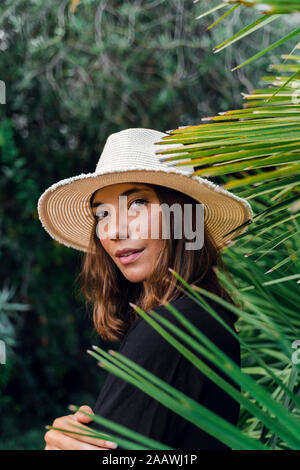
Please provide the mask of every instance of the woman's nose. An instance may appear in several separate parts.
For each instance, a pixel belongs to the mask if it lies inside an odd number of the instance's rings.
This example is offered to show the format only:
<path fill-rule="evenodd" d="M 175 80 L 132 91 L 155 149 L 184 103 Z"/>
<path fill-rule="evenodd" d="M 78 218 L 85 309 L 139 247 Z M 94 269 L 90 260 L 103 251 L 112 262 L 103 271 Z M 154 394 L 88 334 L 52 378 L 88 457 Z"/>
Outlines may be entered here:
<path fill-rule="evenodd" d="M 125 217 L 121 217 L 121 219 L 116 221 L 116 223 L 115 223 L 111 233 L 112 234 L 112 238 L 117 239 L 124 239 L 128 238 L 128 223 L 126 223 Z"/>
<path fill-rule="evenodd" d="M 114 217 L 110 217 L 110 219 L 107 225 L 107 238 L 113 239 L 117 239 L 128 238 L 128 231 L 129 221 L 130 217 L 128 216 L 127 207 L 116 207 L 114 213 Z"/>

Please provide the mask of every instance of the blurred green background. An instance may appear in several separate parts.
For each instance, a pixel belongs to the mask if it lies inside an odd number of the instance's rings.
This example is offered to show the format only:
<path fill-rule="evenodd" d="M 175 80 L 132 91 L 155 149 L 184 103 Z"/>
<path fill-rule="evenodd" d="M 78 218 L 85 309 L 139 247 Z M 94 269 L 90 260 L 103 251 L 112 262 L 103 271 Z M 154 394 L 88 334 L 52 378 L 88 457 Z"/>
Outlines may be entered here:
<path fill-rule="evenodd" d="M 213 54 L 212 48 L 258 16 L 250 9 L 237 10 L 227 21 L 207 32 L 206 28 L 215 15 L 197 21 L 197 16 L 211 5 L 211 1 L 116 1 L 82 0 L 74 11 L 70 10 L 70 1 L 14 1 L 2 0 L 0 8 L 0 79 L 6 84 L 6 104 L 0 105 L 0 254 L 0 332 L 6 343 L 6 364 L 0 366 L 0 449 L 44 449 L 44 425 L 51 424 L 56 417 L 69 414 L 68 403 L 93 406 L 106 374 L 85 351 L 93 344 L 104 345 L 93 330 L 92 321 L 77 290 L 76 276 L 80 269 L 81 253 L 57 243 L 45 232 L 38 218 L 36 202 L 44 190 L 57 181 L 75 175 L 94 171 L 104 143 L 109 134 L 130 127 L 147 127 L 163 131 L 190 124 L 200 124 L 201 118 L 228 109 L 241 106 L 241 92 L 249 92 L 256 87 L 268 64 L 278 62 L 279 53 L 266 55 L 241 71 L 231 72 L 232 68 L 275 40 L 279 28 L 282 36 L 290 27 L 282 23 L 269 26 L 219 54 Z"/>

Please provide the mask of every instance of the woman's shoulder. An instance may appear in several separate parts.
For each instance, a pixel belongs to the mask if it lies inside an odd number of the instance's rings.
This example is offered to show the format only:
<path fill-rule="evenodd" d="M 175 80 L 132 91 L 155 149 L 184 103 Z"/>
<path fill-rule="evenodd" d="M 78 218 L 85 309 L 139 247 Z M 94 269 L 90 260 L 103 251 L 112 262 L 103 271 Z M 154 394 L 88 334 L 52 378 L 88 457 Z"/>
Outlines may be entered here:
<path fill-rule="evenodd" d="M 181 313 L 188 319 L 202 325 L 208 327 L 213 325 L 215 328 L 216 322 L 220 325 L 220 324 L 210 312 L 216 312 L 227 324 L 232 325 L 234 322 L 230 310 L 219 303 L 211 299 L 203 299 L 206 304 L 206 308 L 196 297 L 184 295 L 184 297 L 180 297 L 166 304 L 157 307 L 152 310 L 164 316 L 175 318 L 172 312 L 168 309 L 167 305 L 173 307 Z"/>
<path fill-rule="evenodd" d="M 183 296 L 185 297 L 178 298 L 168 304 L 174 308 L 196 327 L 209 336 L 217 339 L 218 335 L 222 336 L 226 334 L 232 337 L 231 333 L 228 331 L 228 327 L 236 331 L 234 325 L 235 320 L 233 318 L 230 310 L 214 300 L 205 298 L 205 302 L 207 303 L 207 307 L 205 308 L 198 299 L 188 296 Z M 182 325 L 168 309 L 165 305 L 161 305 L 153 310 L 167 319 L 170 319 L 176 323 L 176 325 Z M 216 318 L 219 316 L 227 326 L 225 326 Z"/>
<path fill-rule="evenodd" d="M 208 304 L 221 318 L 227 324 L 227 328 L 200 304 L 195 299 L 185 295 L 166 304 L 173 307 L 198 329 L 216 344 L 223 347 L 233 341 L 237 341 L 228 330 L 228 327 L 234 330 L 234 324 L 229 311 L 218 303 L 209 299 Z M 142 343 L 146 345 L 148 343 L 155 348 L 165 344 L 166 342 L 153 326 L 140 315 L 131 325 L 126 335 L 126 340 L 137 344 Z M 157 314 L 167 320 L 175 326 L 186 331 L 189 335 L 189 332 L 169 309 L 165 305 L 161 305 L 152 309 Z M 165 329 L 165 327 L 151 314 L 151 310 L 145 313 L 156 322 Z M 171 330 L 167 329 L 168 333 Z"/>

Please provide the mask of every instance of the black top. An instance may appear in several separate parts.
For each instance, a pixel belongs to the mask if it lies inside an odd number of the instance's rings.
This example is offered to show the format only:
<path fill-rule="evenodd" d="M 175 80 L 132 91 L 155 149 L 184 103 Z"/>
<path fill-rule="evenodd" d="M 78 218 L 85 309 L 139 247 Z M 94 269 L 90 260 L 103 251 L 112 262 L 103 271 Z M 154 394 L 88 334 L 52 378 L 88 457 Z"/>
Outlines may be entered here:
<path fill-rule="evenodd" d="M 193 450 L 210 449 L 230 449 L 221 442 L 171 410 L 141 390 L 112 374 L 108 373 L 93 410 L 97 414 L 176 449 L 189 449 Z M 233 424 L 237 425 L 239 417 L 240 405 L 198 369 L 140 316 L 130 326 L 120 345 L 119 352 L 132 360 L 196 401 Z M 238 341 L 210 314 L 188 297 L 185 296 L 170 303 L 240 366 L 240 346 Z M 231 327 L 235 331 L 234 324 L 229 311 L 210 300 L 212 306 Z M 182 329 L 183 327 L 165 306 L 160 306 L 152 309 Z M 241 389 L 208 360 L 193 349 L 192 352 L 238 390 Z M 113 434 L 113 431 L 92 421 L 89 426 L 100 431 Z"/>

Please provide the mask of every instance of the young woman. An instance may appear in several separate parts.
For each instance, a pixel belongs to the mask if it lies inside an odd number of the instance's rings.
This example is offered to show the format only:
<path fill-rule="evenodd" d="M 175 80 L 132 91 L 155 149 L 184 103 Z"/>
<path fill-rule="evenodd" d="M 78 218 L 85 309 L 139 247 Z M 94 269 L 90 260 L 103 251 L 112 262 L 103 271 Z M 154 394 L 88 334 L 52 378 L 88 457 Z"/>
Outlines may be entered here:
<path fill-rule="evenodd" d="M 57 183 L 48 189 L 39 199 L 39 216 L 44 227 L 52 237 L 68 246 L 85 251 L 82 270 L 79 276 L 86 301 L 92 304 L 95 329 L 104 340 L 120 341 L 119 352 L 233 424 L 237 425 L 240 405 L 196 368 L 139 315 L 135 311 L 129 303 L 136 304 L 146 311 L 152 309 L 178 326 L 182 327 L 165 306 L 168 301 L 240 366 L 240 343 L 211 315 L 180 290 L 168 268 L 173 268 L 190 284 L 202 287 L 233 303 L 231 298 L 218 281 L 214 268 L 222 264 L 220 250 L 234 235 L 225 235 L 244 222 L 251 221 L 252 212 L 248 202 L 224 190 L 207 180 L 191 176 L 192 172 L 172 167 L 159 161 L 157 141 L 167 134 L 149 129 L 128 129 L 109 136 L 94 173 L 80 175 Z M 141 390 L 109 373 L 101 390 L 93 410 L 85 406 L 81 409 L 93 412 L 176 449 L 228 449 L 223 443 L 175 413 Z M 60 431 L 50 430 L 45 434 L 46 450 L 65 449 L 109 449 L 107 441 L 67 434 Z M 70 424 L 75 420 L 110 434 L 111 430 L 97 424 L 79 413 L 55 419 L 53 426 L 73 430 Z M 234 331 L 236 317 L 217 303 L 209 302 Z M 197 236 L 203 230 L 202 245 L 190 250 L 186 223 L 190 223 L 189 232 Z M 200 355 L 195 354 L 232 385 L 238 388 L 225 374 Z M 200 205 L 204 206 L 204 220 L 196 208 Z M 171 206 L 176 208 L 173 217 L 168 216 Z M 167 224 L 170 230 L 164 236 Z M 234 233 L 245 231 L 244 227 Z"/>

